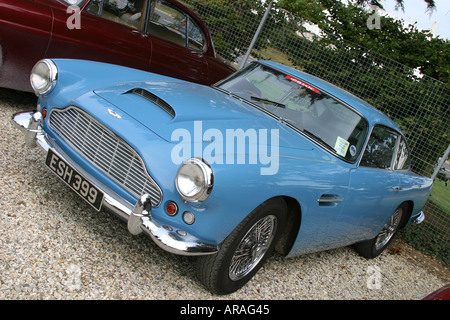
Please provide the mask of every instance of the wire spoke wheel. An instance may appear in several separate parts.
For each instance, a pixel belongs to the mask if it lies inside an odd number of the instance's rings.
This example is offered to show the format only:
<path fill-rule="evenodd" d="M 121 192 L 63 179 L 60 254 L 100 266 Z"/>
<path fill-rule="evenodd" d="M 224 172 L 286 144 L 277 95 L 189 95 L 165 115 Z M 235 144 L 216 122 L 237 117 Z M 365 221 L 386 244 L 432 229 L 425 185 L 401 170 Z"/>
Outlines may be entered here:
<path fill-rule="evenodd" d="M 403 221 L 408 209 L 408 204 L 403 204 L 399 206 L 389 218 L 389 219 L 378 234 L 374 238 L 367 240 L 354 244 L 354 247 L 359 254 L 369 259 L 373 259 L 382 253 L 386 249 L 397 232 Z"/>
<path fill-rule="evenodd" d="M 229 276 L 231 280 L 236 281 L 241 279 L 251 272 L 264 256 L 273 240 L 276 232 L 277 224 L 277 218 L 273 215 L 268 215 L 257 221 L 248 231 L 242 239 L 239 244 L 233 255 L 229 269 Z"/>
<path fill-rule="evenodd" d="M 233 230 L 222 243 L 218 252 L 211 255 L 200 256 L 197 261 L 197 274 L 201 283 L 212 292 L 216 294 L 227 294 L 236 291 L 246 284 L 258 271 L 264 264 L 270 256 L 274 249 L 277 242 L 280 238 L 286 222 L 287 212 L 286 202 L 281 198 L 272 198 L 259 205 L 242 220 Z"/>
<path fill-rule="evenodd" d="M 376 241 L 375 246 L 376 250 L 379 250 L 385 246 L 390 240 L 393 237 L 397 230 L 401 220 L 402 216 L 402 209 L 400 206 L 394 213 L 390 218 L 378 235 Z"/>

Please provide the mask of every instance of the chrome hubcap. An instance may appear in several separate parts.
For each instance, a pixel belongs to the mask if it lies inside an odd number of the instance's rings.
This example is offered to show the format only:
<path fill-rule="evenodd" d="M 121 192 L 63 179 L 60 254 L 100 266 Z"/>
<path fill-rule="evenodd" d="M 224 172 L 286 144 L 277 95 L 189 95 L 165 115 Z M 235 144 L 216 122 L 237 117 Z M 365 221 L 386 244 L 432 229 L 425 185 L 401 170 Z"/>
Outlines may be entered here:
<path fill-rule="evenodd" d="M 385 246 L 393 236 L 395 233 L 400 223 L 402 215 L 402 210 L 403 209 L 399 208 L 394 213 L 386 224 L 381 231 L 378 236 L 375 244 L 376 250 L 378 250 Z"/>
<path fill-rule="evenodd" d="M 231 280 L 236 281 L 241 279 L 251 272 L 254 269 L 264 256 L 273 240 L 276 229 L 276 218 L 273 214 L 259 219 L 249 230 L 240 242 L 231 260 L 229 271 L 229 276 Z"/>

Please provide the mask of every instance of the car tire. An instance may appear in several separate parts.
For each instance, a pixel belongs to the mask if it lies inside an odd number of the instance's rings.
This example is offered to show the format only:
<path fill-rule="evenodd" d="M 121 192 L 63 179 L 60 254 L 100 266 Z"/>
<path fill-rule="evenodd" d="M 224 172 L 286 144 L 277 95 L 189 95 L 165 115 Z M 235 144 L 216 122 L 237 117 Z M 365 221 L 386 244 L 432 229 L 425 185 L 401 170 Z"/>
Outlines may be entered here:
<path fill-rule="evenodd" d="M 250 213 L 233 231 L 224 241 L 216 254 L 199 257 L 197 263 L 197 274 L 200 281 L 205 287 L 213 293 L 222 295 L 234 292 L 246 284 L 256 273 L 263 265 L 272 252 L 275 245 L 282 231 L 285 222 L 287 209 L 285 201 L 281 198 L 273 198 L 263 203 Z"/>
<path fill-rule="evenodd" d="M 407 209 L 405 205 L 400 205 L 394 212 L 390 217 L 387 223 L 383 227 L 376 237 L 372 239 L 358 243 L 354 245 L 355 250 L 362 256 L 369 259 L 372 259 L 378 256 L 387 248 L 397 232 Z"/>

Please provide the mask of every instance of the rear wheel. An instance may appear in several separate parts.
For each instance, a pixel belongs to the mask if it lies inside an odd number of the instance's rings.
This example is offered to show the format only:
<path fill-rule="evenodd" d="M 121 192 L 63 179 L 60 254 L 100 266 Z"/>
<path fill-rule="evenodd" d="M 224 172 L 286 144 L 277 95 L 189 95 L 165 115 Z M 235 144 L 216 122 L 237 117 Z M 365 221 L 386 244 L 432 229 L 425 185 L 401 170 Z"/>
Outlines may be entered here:
<path fill-rule="evenodd" d="M 375 238 L 355 244 L 354 246 L 356 251 L 361 255 L 369 259 L 374 258 L 381 254 L 387 247 L 394 237 L 399 227 L 403 217 L 406 212 L 406 207 L 403 205 L 396 209 L 389 219 L 380 232 Z"/>
<path fill-rule="evenodd" d="M 198 276 L 201 282 L 212 292 L 218 294 L 227 294 L 237 290 L 247 283 L 262 266 L 270 255 L 279 236 L 285 221 L 286 213 L 286 204 L 282 198 L 276 198 L 267 201 L 254 210 L 247 218 L 243 220 L 225 240 L 222 245 L 218 253 L 198 258 Z"/>

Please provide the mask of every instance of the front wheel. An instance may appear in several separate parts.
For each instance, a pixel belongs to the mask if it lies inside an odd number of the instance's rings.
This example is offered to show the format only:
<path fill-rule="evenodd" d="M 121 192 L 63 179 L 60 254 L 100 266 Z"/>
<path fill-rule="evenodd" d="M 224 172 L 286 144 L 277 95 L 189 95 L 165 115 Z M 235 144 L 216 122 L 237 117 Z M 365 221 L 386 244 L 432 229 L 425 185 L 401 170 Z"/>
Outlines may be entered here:
<path fill-rule="evenodd" d="M 355 250 L 361 255 L 369 259 L 375 258 L 383 252 L 387 247 L 394 237 L 399 227 L 403 217 L 406 212 L 405 206 L 401 206 L 396 209 L 382 229 L 376 237 L 372 239 L 358 243 L 354 245 Z"/>
<path fill-rule="evenodd" d="M 243 220 L 225 240 L 217 254 L 200 257 L 198 260 L 198 276 L 201 282 L 212 292 L 218 294 L 226 294 L 231 293 L 237 290 L 247 283 L 262 266 L 273 250 L 275 244 L 279 237 L 285 221 L 286 213 L 286 204 L 283 199 L 278 198 L 267 201 L 254 210 L 247 218 Z"/>

